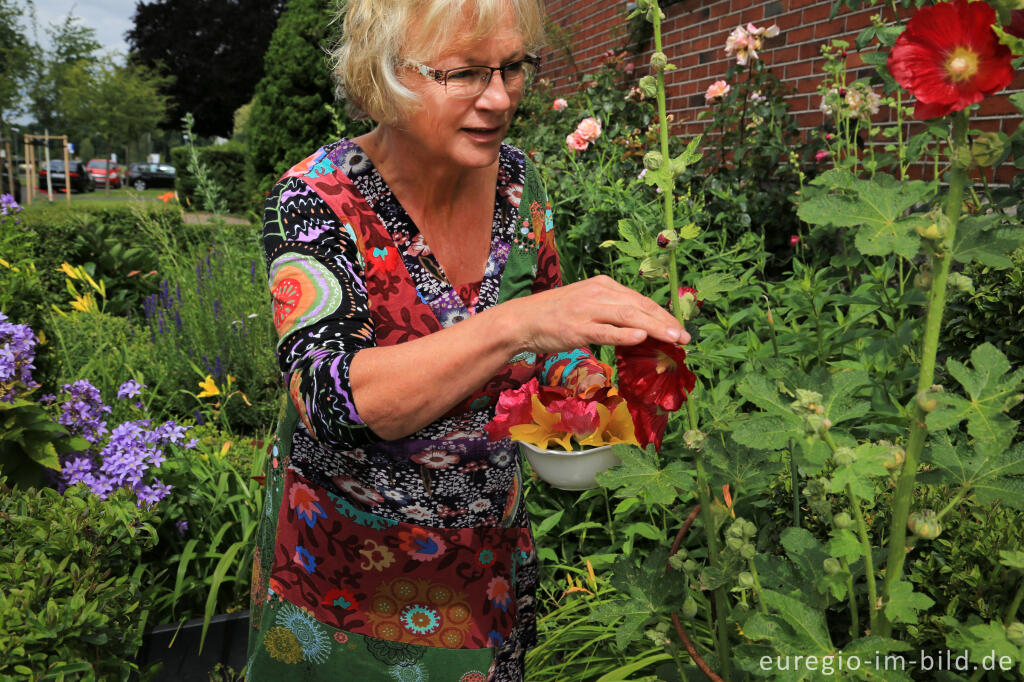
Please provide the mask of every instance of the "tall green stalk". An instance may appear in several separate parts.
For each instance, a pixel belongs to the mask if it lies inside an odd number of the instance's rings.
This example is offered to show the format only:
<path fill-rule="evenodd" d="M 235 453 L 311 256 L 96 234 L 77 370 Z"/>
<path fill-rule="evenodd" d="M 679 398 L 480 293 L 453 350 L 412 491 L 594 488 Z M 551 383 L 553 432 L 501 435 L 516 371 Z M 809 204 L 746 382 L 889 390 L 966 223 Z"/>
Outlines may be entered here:
<path fill-rule="evenodd" d="M 953 120 L 953 133 L 950 158 L 954 160 L 950 172 L 949 190 L 945 205 L 945 215 L 948 221 L 946 234 L 941 245 L 931 257 L 933 280 L 930 292 L 918 383 L 918 395 L 928 390 L 933 384 L 941 322 L 945 304 L 947 282 L 952 260 L 951 250 L 962 209 L 964 190 L 967 183 L 967 170 L 959 157 L 967 147 L 968 115 L 962 111 L 955 114 Z M 921 455 L 927 435 L 926 413 L 916 399 L 911 406 L 912 422 L 906 457 L 896 488 L 889 540 L 883 600 L 888 600 L 892 589 L 902 578 L 906 552 L 906 527 Z M 878 635 L 886 637 L 891 633 L 892 625 L 882 614 Z"/>
<path fill-rule="evenodd" d="M 700 449 L 693 449 L 702 521 L 704 525 L 711 566 L 718 567 L 720 546 L 712 518 L 710 489 Z M 728 601 L 724 586 L 714 590 L 715 615 L 716 623 L 715 632 L 716 650 L 721 676 L 727 682 L 731 680 L 731 659 L 727 625 Z M 669 126 L 666 103 L 664 67 L 658 67 L 655 74 L 657 83 L 657 106 L 659 121 L 659 141 L 663 163 L 671 164 L 669 144 Z M 678 294 L 679 285 L 676 256 L 674 248 L 670 255 L 669 275 L 670 281 L 669 294 L 673 313 L 680 322 L 684 322 Z M 665 230 L 672 230 L 674 226 L 674 193 L 670 187 L 663 192 L 663 222 Z M 651 15 L 656 53 L 662 53 L 661 20 L 661 11 L 657 0 L 652 3 Z M 690 429 L 698 430 L 698 422 L 691 392 L 686 403 Z"/>

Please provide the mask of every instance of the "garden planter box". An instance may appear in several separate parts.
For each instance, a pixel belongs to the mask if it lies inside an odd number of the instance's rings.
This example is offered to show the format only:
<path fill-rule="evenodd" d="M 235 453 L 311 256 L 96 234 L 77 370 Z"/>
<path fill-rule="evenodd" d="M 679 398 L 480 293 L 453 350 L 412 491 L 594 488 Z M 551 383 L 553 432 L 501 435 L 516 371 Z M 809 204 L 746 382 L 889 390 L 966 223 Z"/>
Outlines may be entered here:
<path fill-rule="evenodd" d="M 163 661 L 163 667 L 151 681 L 156 682 L 208 682 L 210 670 L 218 663 L 226 664 L 239 673 L 245 664 L 250 618 L 250 611 L 212 616 L 201 655 L 199 647 L 203 624 L 203 618 L 189 620 L 179 627 L 175 624 L 159 625 L 146 632 L 138 657 L 138 664 L 142 670 L 159 661 Z"/>

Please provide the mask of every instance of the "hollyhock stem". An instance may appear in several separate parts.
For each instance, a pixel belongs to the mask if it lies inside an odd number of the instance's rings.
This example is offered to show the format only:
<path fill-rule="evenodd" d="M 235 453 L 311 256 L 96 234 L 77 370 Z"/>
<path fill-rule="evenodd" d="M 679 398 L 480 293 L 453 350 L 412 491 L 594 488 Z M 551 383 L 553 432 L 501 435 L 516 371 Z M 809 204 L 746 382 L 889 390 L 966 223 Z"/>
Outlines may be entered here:
<path fill-rule="evenodd" d="M 720 561 L 719 555 L 720 547 L 712 518 L 708 479 L 700 452 L 693 450 L 702 520 L 705 529 L 711 565 L 717 567 Z M 729 613 L 727 596 L 724 587 L 714 589 L 716 650 L 722 677 L 726 682 L 731 681 L 731 656 L 728 638 L 727 619 Z M 664 68 L 656 68 L 656 75 L 660 149 L 664 163 L 671 164 L 669 145 L 669 123 L 667 117 Z M 680 323 L 684 322 L 680 303 L 676 255 L 674 249 L 670 255 L 669 273 L 670 281 L 669 293 L 672 311 Z M 674 225 L 674 188 L 667 188 L 663 193 L 663 228 L 670 231 Z M 652 5 L 651 15 L 656 54 L 662 52 L 661 13 L 659 4 L 656 0 Z M 692 393 L 686 399 L 687 412 L 691 430 L 697 430 L 698 424 Z"/>
<path fill-rule="evenodd" d="M 968 115 L 964 110 L 953 115 L 953 132 L 950 157 L 954 160 L 950 173 L 949 189 L 945 204 L 945 214 L 948 221 L 948 233 L 944 236 L 942 246 L 930 257 L 933 280 L 929 295 L 928 310 L 925 327 L 918 384 L 918 394 L 929 389 L 933 383 L 939 337 L 946 296 L 946 287 L 952 259 L 950 249 L 955 239 L 967 178 L 967 169 L 957 160 L 958 152 L 967 147 Z M 912 421 L 906 455 L 894 495 L 894 505 L 891 523 L 883 598 L 888 599 L 892 589 L 902 578 L 906 552 L 906 528 L 921 453 L 927 436 L 926 414 L 915 398 L 911 406 Z M 893 625 L 882 615 L 879 631 L 873 633 L 888 638 Z"/>

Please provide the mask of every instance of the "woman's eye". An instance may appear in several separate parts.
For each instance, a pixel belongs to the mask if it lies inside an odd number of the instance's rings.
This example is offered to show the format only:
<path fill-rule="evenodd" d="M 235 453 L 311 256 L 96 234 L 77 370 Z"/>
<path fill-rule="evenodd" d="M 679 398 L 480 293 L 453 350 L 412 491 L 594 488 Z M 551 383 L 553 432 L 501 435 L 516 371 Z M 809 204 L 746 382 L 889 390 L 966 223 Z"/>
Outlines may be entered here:
<path fill-rule="evenodd" d="M 515 74 L 519 74 L 523 69 L 524 61 L 518 61 L 506 65 L 504 69 L 506 73 Z"/>
<path fill-rule="evenodd" d="M 471 80 L 479 77 L 475 69 L 454 71 L 448 74 L 448 80 Z"/>

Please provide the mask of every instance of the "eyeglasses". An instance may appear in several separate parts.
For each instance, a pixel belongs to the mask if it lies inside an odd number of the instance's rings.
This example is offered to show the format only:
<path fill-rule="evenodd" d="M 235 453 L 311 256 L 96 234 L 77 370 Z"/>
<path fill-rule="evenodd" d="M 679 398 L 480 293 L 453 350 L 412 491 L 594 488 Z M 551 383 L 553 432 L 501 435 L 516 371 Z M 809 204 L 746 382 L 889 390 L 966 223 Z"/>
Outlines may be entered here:
<path fill-rule="evenodd" d="M 486 90 L 495 72 L 500 72 L 503 84 L 507 91 L 519 91 L 528 87 L 539 69 L 540 58 L 534 55 L 528 55 L 521 59 L 498 67 L 482 66 L 467 66 L 444 70 L 435 69 L 414 61 L 406 60 L 405 64 L 413 68 L 422 75 L 444 85 L 447 95 L 457 98 L 475 98 Z"/>

